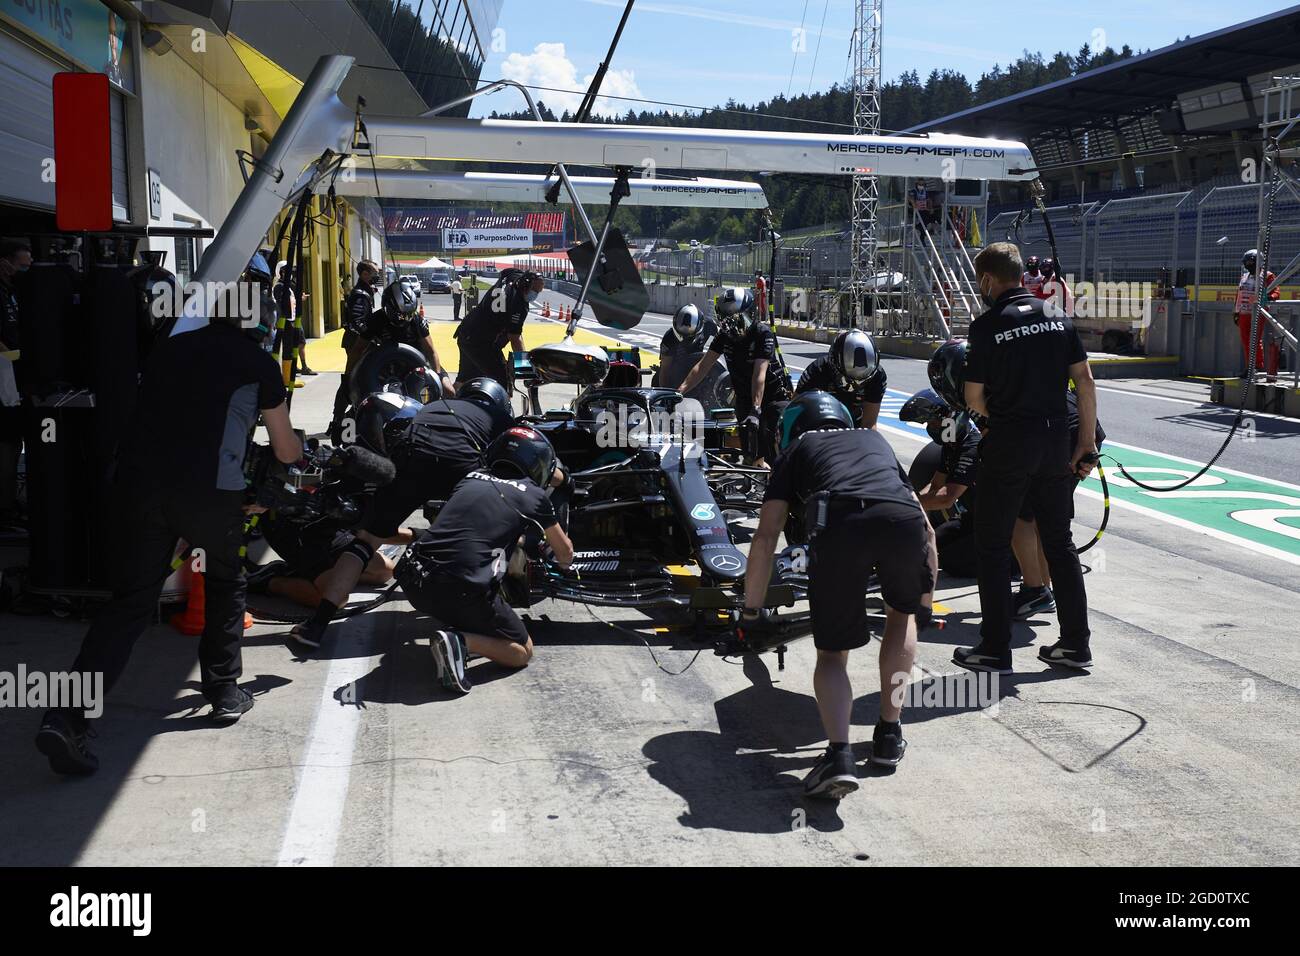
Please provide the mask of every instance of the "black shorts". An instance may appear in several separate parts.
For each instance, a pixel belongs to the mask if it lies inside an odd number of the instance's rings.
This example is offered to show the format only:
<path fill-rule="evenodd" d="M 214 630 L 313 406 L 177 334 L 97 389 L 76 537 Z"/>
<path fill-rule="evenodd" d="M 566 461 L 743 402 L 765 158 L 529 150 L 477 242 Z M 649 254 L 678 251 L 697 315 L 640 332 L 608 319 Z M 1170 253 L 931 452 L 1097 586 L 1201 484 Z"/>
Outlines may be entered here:
<path fill-rule="evenodd" d="M 855 503 L 831 502 L 829 526 L 817 535 L 810 549 L 809 572 L 809 597 L 815 646 L 820 650 L 843 651 L 859 648 L 870 642 L 864 595 L 872 572 L 876 573 L 885 604 L 902 613 L 917 613 L 922 607 L 922 597 L 933 590 L 935 559 L 929 548 L 928 520 L 917 506 L 882 500 L 861 506 Z"/>
<path fill-rule="evenodd" d="M 276 533 L 273 540 L 268 538 L 277 555 L 287 563 L 291 575 L 313 581 L 323 573 L 333 568 L 337 560 L 355 539 L 355 534 L 347 529 L 308 525 L 293 533 Z"/>
<path fill-rule="evenodd" d="M 423 579 L 402 573 L 400 582 L 406 599 L 418 610 L 428 615 L 439 628 L 505 639 L 524 646 L 530 637 L 524 624 L 499 591 L 486 592 L 479 588 L 452 580 L 435 578 Z"/>
<path fill-rule="evenodd" d="M 361 525 L 364 530 L 378 538 L 390 538 L 396 534 L 401 524 L 430 499 L 447 500 L 456 485 L 471 469 L 463 464 L 446 462 L 432 455 L 409 452 L 404 443 L 400 443 L 391 456 L 398 473 L 390 484 L 377 489 Z"/>

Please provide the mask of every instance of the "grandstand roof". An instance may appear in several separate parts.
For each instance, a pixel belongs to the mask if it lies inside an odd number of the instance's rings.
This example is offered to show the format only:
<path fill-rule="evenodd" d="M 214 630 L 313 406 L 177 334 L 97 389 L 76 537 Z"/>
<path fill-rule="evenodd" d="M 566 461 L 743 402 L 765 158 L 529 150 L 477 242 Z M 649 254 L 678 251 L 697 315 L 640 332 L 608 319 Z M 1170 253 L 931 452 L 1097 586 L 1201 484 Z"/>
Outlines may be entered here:
<path fill-rule="evenodd" d="M 941 131 L 1016 139 L 1030 144 L 1055 130 L 1081 132 L 1091 129 L 1114 130 L 1118 119 L 1175 108 L 1181 112 L 1185 131 L 1194 134 L 1259 127 L 1252 100 L 1276 72 L 1300 64 L 1300 5 L 1276 13 L 1184 41 L 913 127 L 909 132 Z M 1168 119 L 1157 128 L 1153 118 L 1150 131 L 1159 139 L 1160 128 L 1169 129 Z M 1177 21 L 1177 6 L 1168 7 L 1171 23 Z M 1249 83 L 1250 88 L 1233 94 L 1232 87 Z M 1208 86 L 1227 89 L 1204 92 Z M 1200 90 L 1204 96 L 1187 96 Z M 1142 149 L 1146 142 L 1131 144 Z"/>

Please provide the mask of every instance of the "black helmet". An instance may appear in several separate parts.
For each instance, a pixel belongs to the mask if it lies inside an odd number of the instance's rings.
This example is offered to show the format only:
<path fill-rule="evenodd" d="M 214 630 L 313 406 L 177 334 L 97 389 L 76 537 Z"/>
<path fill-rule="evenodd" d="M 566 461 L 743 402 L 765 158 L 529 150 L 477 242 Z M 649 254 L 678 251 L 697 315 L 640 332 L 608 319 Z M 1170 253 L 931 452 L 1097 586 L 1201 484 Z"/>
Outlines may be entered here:
<path fill-rule="evenodd" d="M 1038 274 L 1040 265 L 1039 258 L 1035 255 L 1030 255 L 1025 261 L 1026 271 L 1033 275 Z"/>
<path fill-rule="evenodd" d="M 423 405 L 428 404 L 442 397 L 442 387 L 439 378 L 426 367 L 421 366 L 409 372 L 403 380 L 402 391 L 407 397 L 417 400 Z"/>
<path fill-rule="evenodd" d="M 550 441 L 536 429 L 522 424 L 508 429 L 490 443 L 485 453 L 485 465 L 497 477 L 527 477 L 543 488 L 548 487 L 556 466 L 556 455 Z"/>
<path fill-rule="evenodd" d="M 1051 258 L 1046 258 L 1042 260 L 1041 267 L 1042 275 L 1051 277 L 1055 272 L 1055 261 Z"/>
<path fill-rule="evenodd" d="M 394 392 L 384 391 L 367 395 L 358 406 L 355 417 L 357 443 L 371 451 L 381 455 L 388 455 L 388 447 L 395 435 L 404 428 L 422 407 L 419 401 Z"/>
<path fill-rule="evenodd" d="M 1247 272 L 1254 275 L 1257 269 L 1258 250 L 1253 248 L 1248 250 L 1243 254 L 1242 263 Z"/>
<path fill-rule="evenodd" d="M 804 433 L 813 430 L 833 428 L 853 428 L 853 419 L 847 408 L 831 392 L 819 391 L 809 391 L 791 400 L 782 414 L 781 423 L 780 446 L 783 451 Z"/>
<path fill-rule="evenodd" d="M 487 377 L 481 377 L 470 380 L 460 387 L 457 398 L 479 402 L 489 407 L 496 406 L 508 415 L 512 410 L 509 395 L 504 387 L 497 380 Z"/>
<path fill-rule="evenodd" d="M 699 335 L 703 328 L 703 319 L 697 306 L 693 304 L 687 304 L 679 308 L 674 316 L 672 327 L 675 334 L 679 341 L 687 343 L 693 342 Z"/>
<path fill-rule="evenodd" d="M 898 416 L 901 421 L 908 423 L 928 423 L 941 420 L 952 415 L 952 409 L 934 389 L 925 389 L 916 393 L 903 404 Z"/>
<path fill-rule="evenodd" d="M 872 337 L 864 331 L 857 329 L 851 329 L 838 333 L 829 350 L 830 363 L 841 383 L 852 385 L 858 385 L 867 381 L 878 369 L 878 357 Z"/>
<path fill-rule="evenodd" d="M 928 377 L 932 387 L 953 409 L 962 409 L 966 407 L 964 393 L 967 344 L 964 340 L 951 340 L 938 347 L 928 365 Z"/>
<path fill-rule="evenodd" d="M 950 411 L 946 415 L 931 420 L 926 423 L 926 430 L 931 439 L 938 444 L 956 444 L 965 440 L 972 425 L 969 414 L 965 412 L 955 413 Z"/>
<path fill-rule="evenodd" d="M 408 321 L 418 313 L 418 301 L 412 291 L 398 279 L 385 286 L 382 296 L 382 309 L 391 320 Z"/>

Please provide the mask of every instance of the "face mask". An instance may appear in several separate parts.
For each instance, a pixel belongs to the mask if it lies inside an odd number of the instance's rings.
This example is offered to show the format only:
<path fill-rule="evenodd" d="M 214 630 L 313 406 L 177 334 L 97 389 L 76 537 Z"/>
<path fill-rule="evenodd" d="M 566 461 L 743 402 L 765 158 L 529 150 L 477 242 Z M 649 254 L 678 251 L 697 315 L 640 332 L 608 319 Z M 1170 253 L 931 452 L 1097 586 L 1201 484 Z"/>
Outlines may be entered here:
<path fill-rule="evenodd" d="M 981 300 L 983 301 L 985 305 L 991 308 L 996 303 L 996 298 L 984 290 L 985 288 L 982 282 L 979 287 Z"/>

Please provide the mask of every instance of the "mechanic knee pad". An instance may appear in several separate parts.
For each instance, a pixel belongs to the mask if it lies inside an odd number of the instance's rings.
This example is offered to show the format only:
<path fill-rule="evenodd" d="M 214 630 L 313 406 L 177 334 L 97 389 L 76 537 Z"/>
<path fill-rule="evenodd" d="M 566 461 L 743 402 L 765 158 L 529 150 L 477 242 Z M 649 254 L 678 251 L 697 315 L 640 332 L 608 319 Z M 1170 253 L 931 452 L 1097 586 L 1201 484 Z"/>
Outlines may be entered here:
<path fill-rule="evenodd" d="M 343 554 L 352 556 L 360 562 L 363 569 L 367 567 L 375 553 L 375 549 L 359 537 L 355 539 L 343 550 Z"/>

